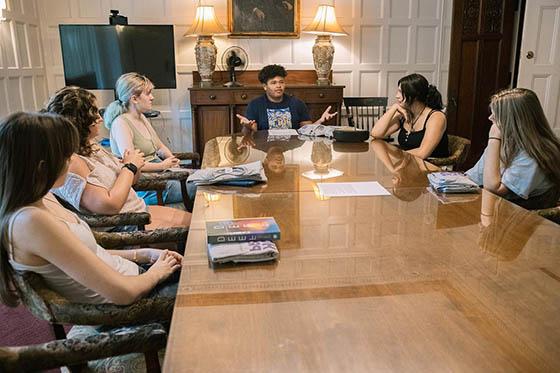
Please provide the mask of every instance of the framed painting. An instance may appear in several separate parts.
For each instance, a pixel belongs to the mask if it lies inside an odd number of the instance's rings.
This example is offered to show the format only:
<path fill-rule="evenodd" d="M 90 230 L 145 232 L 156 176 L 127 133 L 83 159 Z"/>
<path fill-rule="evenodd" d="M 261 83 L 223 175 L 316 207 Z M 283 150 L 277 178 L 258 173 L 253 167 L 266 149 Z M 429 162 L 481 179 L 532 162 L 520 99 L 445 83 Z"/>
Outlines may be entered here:
<path fill-rule="evenodd" d="M 253 38 L 257 37 L 262 38 L 298 38 L 300 30 L 300 0 L 228 0 L 228 20 L 230 37 L 237 38 Z"/>

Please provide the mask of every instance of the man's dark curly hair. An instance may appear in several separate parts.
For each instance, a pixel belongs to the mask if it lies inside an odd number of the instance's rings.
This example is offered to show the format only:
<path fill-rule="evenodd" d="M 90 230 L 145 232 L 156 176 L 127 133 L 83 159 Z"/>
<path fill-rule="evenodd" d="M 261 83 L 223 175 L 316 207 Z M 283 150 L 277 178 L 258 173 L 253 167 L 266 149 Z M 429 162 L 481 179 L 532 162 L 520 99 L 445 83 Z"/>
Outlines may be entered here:
<path fill-rule="evenodd" d="M 44 111 L 61 115 L 67 118 L 77 128 L 79 135 L 79 145 L 78 154 L 88 157 L 95 153 L 88 138 L 90 133 L 90 127 L 98 118 L 99 110 L 95 104 L 96 96 L 85 89 L 74 86 L 69 86 L 61 89 L 52 96 L 47 103 Z"/>
<path fill-rule="evenodd" d="M 262 68 L 259 72 L 258 77 L 259 81 L 263 84 L 267 84 L 267 82 L 275 77 L 279 76 L 283 78 L 285 78 L 288 74 L 286 70 L 283 66 L 274 64 L 272 65 L 268 65 Z"/>

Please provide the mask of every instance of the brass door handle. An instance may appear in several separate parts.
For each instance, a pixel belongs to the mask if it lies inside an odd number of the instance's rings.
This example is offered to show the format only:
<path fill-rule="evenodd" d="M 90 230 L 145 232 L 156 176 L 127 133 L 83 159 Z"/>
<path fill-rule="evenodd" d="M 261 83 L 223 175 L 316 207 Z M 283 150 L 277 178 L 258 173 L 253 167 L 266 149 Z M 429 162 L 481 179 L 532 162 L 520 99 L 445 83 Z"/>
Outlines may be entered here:
<path fill-rule="evenodd" d="M 210 101 L 211 100 L 215 100 L 217 98 L 216 95 L 212 94 L 210 95 L 209 96 Z"/>
<path fill-rule="evenodd" d="M 527 60 L 528 59 L 530 59 L 534 58 L 534 52 L 532 51 L 528 51 L 526 55 Z"/>
<path fill-rule="evenodd" d="M 242 94 L 241 97 L 243 100 L 247 99 L 248 95 L 247 97 L 247 94 Z"/>
<path fill-rule="evenodd" d="M 325 96 L 325 94 L 324 93 L 320 93 L 319 96 L 319 98 L 324 98 Z"/>

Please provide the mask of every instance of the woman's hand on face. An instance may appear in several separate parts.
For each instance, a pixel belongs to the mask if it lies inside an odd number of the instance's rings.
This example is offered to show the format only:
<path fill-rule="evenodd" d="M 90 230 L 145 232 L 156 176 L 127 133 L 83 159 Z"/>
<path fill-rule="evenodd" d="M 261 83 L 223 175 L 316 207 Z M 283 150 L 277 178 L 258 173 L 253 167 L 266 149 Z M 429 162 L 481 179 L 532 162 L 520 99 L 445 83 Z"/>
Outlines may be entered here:
<path fill-rule="evenodd" d="M 147 271 L 156 275 L 159 281 L 165 280 L 168 277 L 174 272 L 181 267 L 181 263 L 182 257 L 180 254 L 166 250 L 162 250 L 157 260 L 153 264 Z"/>
<path fill-rule="evenodd" d="M 122 162 L 124 164 L 131 163 L 135 165 L 139 170 L 143 167 L 145 163 L 144 158 L 144 153 L 136 149 L 126 149 L 123 155 Z"/>
<path fill-rule="evenodd" d="M 163 167 L 164 170 L 170 168 L 174 167 L 178 167 L 179 165 L 180 160 L 177 158 L 173 156 L 172 156 L 165 159 L 161 162 L 161 164 L 164 168 Z"/>
<path fill-rule="evenodd" d="M 390 110 L 395 110 L 396 114 L 398 113 L 399 114 L 406 119 L 407 118 L 407 114 L 405 109 L 402 107 L 400 103 L 396 102 L 391 106 Z"/>
<path fill-rule="evenodd" d="M 489 137 L 493 137 L 501 139 L 502 137 L 500 128 L 494 123 L 494 125 L 493 123 L 490 129 L 489 136 Z"/>

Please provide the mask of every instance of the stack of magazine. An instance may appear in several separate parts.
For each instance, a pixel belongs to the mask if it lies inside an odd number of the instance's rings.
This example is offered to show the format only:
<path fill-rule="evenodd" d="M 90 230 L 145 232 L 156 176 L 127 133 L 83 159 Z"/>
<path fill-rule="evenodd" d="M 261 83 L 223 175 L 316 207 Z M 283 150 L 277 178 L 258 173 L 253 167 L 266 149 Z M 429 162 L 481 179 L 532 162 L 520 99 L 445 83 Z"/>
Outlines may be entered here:
<path fill-rule="evenodd" d="M 270 217 L 265 217 L 261 218 L 252 218 L 210 221 L 206 222 L 209 261 L 213 264 L 234 263 L 259 262 L 274 260 L 278 257 L 278 250 L 274 241 L 280 239 L 280 229 L 274 218 Z"/>
<path fill-rule="evenodd" d="M 438 193 L 470 193 L 478 191 L 479 188 L 477 184 L 471 180 L 461 172 L 436 172 L 428 174 L 428 178 L 431 185 Z"/>

